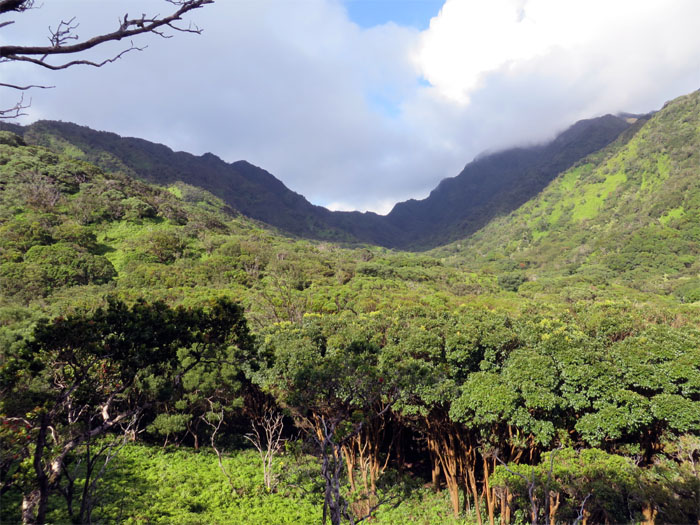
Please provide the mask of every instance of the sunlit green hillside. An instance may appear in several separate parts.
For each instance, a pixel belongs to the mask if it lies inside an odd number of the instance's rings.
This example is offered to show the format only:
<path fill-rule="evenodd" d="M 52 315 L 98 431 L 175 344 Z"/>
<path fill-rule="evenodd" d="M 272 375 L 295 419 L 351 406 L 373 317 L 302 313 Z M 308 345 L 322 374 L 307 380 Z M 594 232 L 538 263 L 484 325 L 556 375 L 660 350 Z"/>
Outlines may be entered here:
<path fill-rule="evenodd" d="M 455 253 L 479 267 L 509 273 L 528 290 L 548 289 L 551 277 L 566 278 L 560 284 L 581 281 L 599 286 L 614 282 L 661 294 L 673 294 L 682 301 L 691 302 L 700 299 L 700 177 L 700 91 L 672 101 L 636 131 L 632 138 L 623 137 L 609 147 L 589 157 L 558 177 L 539 196 L 511 214 L 494 221 L 469 239 L 445 248 L 437 253 Z"/>

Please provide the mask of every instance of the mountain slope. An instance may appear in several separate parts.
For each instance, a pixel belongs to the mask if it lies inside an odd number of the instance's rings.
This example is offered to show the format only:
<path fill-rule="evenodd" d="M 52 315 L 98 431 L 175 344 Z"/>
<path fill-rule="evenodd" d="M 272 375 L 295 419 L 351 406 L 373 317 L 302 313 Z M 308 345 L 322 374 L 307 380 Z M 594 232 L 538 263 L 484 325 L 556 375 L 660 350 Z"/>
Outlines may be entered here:
<path fill-rule="evenodd" d="M 25 140 L 29 143 L 46 147 L 95 164 L 109 172 L 120 172 L 147 182 L 168 185 L 178 181 L 205 189 L 220 198 L 241 213 L 296 235 L 314 237 L 319 231 L 326 239 L 356 241 L 353 237 L 329 225 L 325 217 L 329 212 L 323 208 L 311 204 L 302 196 L 291 191 L 271 174 L 244 161 L 229 164 L 210 153 L 198 156 L 183 152 L 175 152 L 165 146 L 136 138 L 123 138 L 113 133 L 97 131 L 70 123 L 47 121 L 40 121 L 22 129 Z M 16 133 L 20 130 L 16 127 L 9 130 Z"/>
<path fill-rule="evenodd" d="M 404 242 L 412 246 L 432 247 L 469 236 L 498 215 L 506 214 L 523 204 L 538 193 L 557 175 L 570 167 L 577 161 L 609 144 L 630 126 L 630 121 L 621 117 L 607 115 L 599 118 L 579 121 L 547 144 L 528 148 L 516 148 L 481 157 L 467 165 L 457 177 L 444 179 L 426 199 L 419 201 L 412 200 L 397 204 L 387 217 L 388 221 L 410 235 Z"/>
<path fill-rule="evenodd" d="M 109 172 L 120 172 L 149 182 L 167 185 L 179 181 L 206 189 L 243 214 L 298 236 L 336 241 L 363 242 L 394 248 L 425 249 L 468 236 L 496 216 L 511 211 L 541 190 L 554 176 L 585 156 L 608 144 L 630 125 L 625 118 L 609 116 L 578 122 L 547 145 L 513 149 L 483 157 L 469 164 L 459 176 L 443 181 L 426 199 L 397 204 L 388 216 L 355 212 L 333 212 L 311 204 L 302 196 L 293 192 L 267 171 L 243 161 L 228 164 L 212 154 L 197 156 L 182 152 L 174 152 L 165 146 L 134 138 L 124 138 L 112 133 L 100 132 L 70 123 L 41 121 L 26 127 L 0 124 L 0 128 L 23 134 L 28 143 L 40 145 L 92 162 Z"/>
<path fill-rule="evenodd" d="M 104 305 L 108 295 L 129 301 L 141 298 L 193 305 L 223 295 L 243 302 L 247 318 L 259 328 L 283 321 L 301 322 L 306 314 L 368 313 L 383 310 L 390 312 L 403 307 L 452 310 L 473 294 L 499 290 L 491 275 L 483 279 L 459 265 L 448 266 L 430 257 L 370 247 L 347 249 L 328 242 L 316 243 L 281 235 L 240 214 L 236 215 L 220 199 L 201 189 L 178 182 L 165 188 L 147 184 L 122 174 L 106 172 L 89 163 L 36 146 L 27 145 L 20 136 L 0 130 L 0 350 L 8 343 L 2 328 L 21 321 L 31 324 L 34 314 L 64 315 L 76 308 Z"/>
<path fill-rule="evenodd" d="M 478 266 L 490 267 L 496 271 L 512 270 L 514 282 L 528 280 L 531 288 L 543 287 L 547 277 L 556 276 L 593 284 L 605 282 L 612 278 L 647 291 L 674 293 L 683 300 L 690 300 L 700 292 L 700 139 L 700 91 L 669 102 L 628 140 L 622 138 L 559 176 L 538 196 L 508 216 L 495 220 L 466 241 L 443 248 L 442 253 L 459 253 Z"/>

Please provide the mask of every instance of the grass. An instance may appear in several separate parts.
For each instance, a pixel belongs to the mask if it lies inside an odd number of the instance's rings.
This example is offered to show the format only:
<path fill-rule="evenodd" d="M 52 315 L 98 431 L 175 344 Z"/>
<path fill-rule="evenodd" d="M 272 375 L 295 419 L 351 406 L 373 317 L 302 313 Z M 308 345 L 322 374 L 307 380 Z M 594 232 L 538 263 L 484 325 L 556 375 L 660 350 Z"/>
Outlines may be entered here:
<path fill-rule="evenodd" d="M 157 231 L 166 231 L 174 228 L 168 221 L 159 218 L 153 219 L 143 219 L 140 224 L 125 220 L 108 223 L 108 227 L 97 234 L 97 241 L 111 249 L 105 250 L 105 256 L 112 264 L 118 272 L 122 271 L 133 251 L 128 246 L 130 242 Z"/>
<path fill-rule="evenodd" d="M 604 201 L 620 184 L 624 183 L 627 179 L 625 172 L 621 170 L 616 173 L 607 176 L 603 182 L 590 184 L 586 186 L 584 194 L 578 201 L 574 202 L 574 207 L 572 213 L 572 219 L 576 222 L 580 222 L 585 219 L 589 219 L 595 217 L 603 205 Z"/>
<path fill-rule="evenodd" d="M 182 200 L 183 196 L 182 189 L 177 186 L 173 185 L 166 188 L 168 192 L 169 192 L 179 199 Z"/>
<path fill-rule="evenodd" d="M 590 173 L 590 165 L 584 165 L 568 171 L 558 182 L 558 187 L 563 195 L 556 203 L 549 215 L 547 221 L 551 226 L 559 222 L 565 210 L 571 210 L 571 221 L 580 222 L 586 219 L 594 218 L 602 207 L 606 198 L 628 179 L 623 169 L 607 176 L 600 182 L 591 182 L 582 177 Z M 536 239 L 543 236 L 543 232 L 533 237 Z M 594 176 L 600 174 L 600 169 L 593 172 Z"/>
<path fill-rule="evenodd" d="M 259 456 L 253 449 L 235 451 L 224 461 L 231 479 L 230 484 L 219 468 L 216 456 L 208 448 L 197 451 L 189 448 L 169 449 L 141 444 L 128 443 L 111 465 L 99 488 L 98 504 L 93 516 L 95 523 L 208 525 L 223 524 L 251 525 L 316 524 L 321 523 L 322 505 L 320 474 L 316 460 L 308 455 L 298 460 L 290 455 L 277 458 L 275 469 L 284 473 L 275 491 L 269 492 L 264 488 Z M 391 489 L 398 488 L 402 497 L 379 508 L 371 522 L 377 524 L 402 524 L 449 525 L 475 522 L 472 515 L 453 518 L 446 490 L 437 492 L 418 479 L 397 479 Z M 14 492 L 4 496 L 0 513 L 0 523 L 15 523 L 19 515 L 19 495 Z M 50 502 L 48 522 L 56 524 L 70 523 L 61 496 L 53 496 Z"/>
<path fill-rule="evenodd" d="M 659 222 L 665 226 L 672 220 L 677 219 L 681 217 L 685 214 L 685 210 L 683 206 L 678 207 L 674 208 L 667 211 L 659 218 Z"/>

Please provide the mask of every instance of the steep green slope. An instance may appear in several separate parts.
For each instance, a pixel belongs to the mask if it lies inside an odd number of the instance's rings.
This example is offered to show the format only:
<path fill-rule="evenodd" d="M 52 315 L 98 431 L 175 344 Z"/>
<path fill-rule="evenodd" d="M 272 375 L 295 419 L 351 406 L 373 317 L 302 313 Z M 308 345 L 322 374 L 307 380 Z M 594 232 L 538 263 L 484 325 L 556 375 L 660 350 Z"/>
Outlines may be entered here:
<path fill-rule="evenodd" d="M 670 102 L 635 133 L 631 139 L 622 138 L 607 148 L 589 157 L 558 177 L 539 196 L 508 216 L 495 220 L 468 240 L 446 247 L 441 253 L 459 253 L 473 264 L 512 273 L 513 282 L 529 280 L 529 289 L 541 289 L 549 277 L 566 278 L 569 282 L 579 280 L 595 284 L 616 281 L 644 290 L 666 293 L 675 292 L 681 300 L 692 301 L 700 299 L 700 91 Z"/>
<path fill-rule="evenodd" d="M 311 204 L 304 197 L 293 192 L 268 172 L 243 161 L 228 164 L 212 154 L 197 156 L 182 152 L 175 152 L 166 146 L 135 138 L 123 138 L 113 133 L 96 131 L 89 128 L 68 123 L 48 121 L 40 121 L 25 128 L 7 128 L 15 132 L 21 131 L 28 143 L 43 146 L 79 159 L 91 162 L 108 172 L 116 173 L 120 172 L 147 182 L 165 185 L 181 182 L 202 188 L 212 193 L 243 214 L 297 235 L 335 240 L 357 240 L 351 235 L 329 225 L 327 220 L 328 210 Z"/>

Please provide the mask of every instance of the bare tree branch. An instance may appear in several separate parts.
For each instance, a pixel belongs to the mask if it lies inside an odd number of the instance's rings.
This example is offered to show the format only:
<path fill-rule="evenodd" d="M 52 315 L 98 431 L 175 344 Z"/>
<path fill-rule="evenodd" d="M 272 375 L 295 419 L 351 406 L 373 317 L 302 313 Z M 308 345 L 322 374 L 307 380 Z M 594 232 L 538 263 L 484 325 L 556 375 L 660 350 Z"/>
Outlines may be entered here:
<path fill-rule="evenodd" d="M 58 47 L 71 40 L 78 40 L 78 36 L 72 34 L 72 31 L 78 28 L 79 24 L 75 23 L 75 17 L 73 17 L 67 21 L 61 20 L 56 30 L 54 32 L 49 26 L 50 37 L 49 37 L 52 47 Z"/>
<path fill-rule="evenodd" d="M 591 493 L 588 493 L 584 499 L 580 507 L 577 517 L 573 523 L 573 525 L 577 525 L 583 520 L 584 514 L 585 505 L 587 501 L 591 496 Z"/>
<path fill-rule="evenodd" d="M 0 109 L 0 119 L 14 119 L 27 114 L 22 111 L 31 106 L 31 100 L 27 103 L 25 103 L 24 98 L 24 94 L 23 92 L 18 102 L 12 107 L 5 109 Z"/>
<path fill-rule="evenodd" d="M 34 0 L 0 0 L 0 14 L 12 11 L 16 12 L 20 12 L 28 10 L 33 8 L 34 4 Z"/>
<path fill-rule="evenodd" d="M 223 454 L 220 449 L 216 445 L 216 438 L 219 431 L 224 420 L 224 409 L 215 412 L 215 404 L 211 399 L 207 399 L 211 409 L 211 413 L 200 416 L 201 420 L 206 424 L 212 428 L 211 440 L 211 445 L 217 456 L 220 469 L 227 479 L 230 488 L 232 492 L 236 492 L 237 490 L 232 478 L 225 465 L 223 459 L 224 459 Z M 209 416 L 215 417 L 215 422 L 209 421 Z"/>
<path fill-rule="evenodd" d="M 259 417 L 256 425 L 256 421 L 250 422 L 254 431 L 243 436 L 251 442 L 258 452 L 262 462 L 264 483 L 267 490 L 271 492 L 274 488 L 275 478 L 273 471 L 273 458 L 278 455 L 284 444 L 284 440 L 282 436 L 283 428 L 283 414 L 276 412 L 272 408 L 268 408 L 263 416 Z M 262 427 L 262 435 L 261 433 L 258 427 Z"/>
<path fill-rule="evenodd" d="M 88 60 L 74 60 L 58 65 L 52 65 L 45 62 L 46 56 L 37 59 L 32 57 L 24 56 L 19 56 L 7 57 L 12 61 L 29 62 L 43 67 L 53 71 L 65 69 L 77 65 L 87 65 L 95 67 L 101 67 L 109 63 L 115 62 L 125 54 L 131 51 L 142 51 L 147 47 L 136 47 L 131 41 L 130 47 L 122 51 L 116 55 L 100 62 L 96 62 Z"/>
<path fill-rule="evenodd" d="M 23 85 L 17 85 L 5 83 L 0 82 L 0 87 L 12 88 L 12 89 L 25 91 L 33 88 L 42 89 L 50 89 L 56 86 L 48 86 L 31 84 L 22 86 Z"/>
<path fill-rule="evenodd" d="M 192 23 L 186 26 L 178 24 L 186 13 L 214 2 L 214 0 L 164 0 L 175 7 L 175 11 L 166 16 L 157 15 L 151 16 L 143 14 L 139 17 L 130 17 L 128 13 L 118 20 L 118 26 L 114 31 L 82 40 L 75 32 L 79 26 L 75 17 L 60 21 L 54 29 L 49 27 L 49 45 L 0 45 L 0 63 L 17 62 L 30 63 L 53 71 L 65 69 L 79 65 L 98 67 L 114 62 L 130 51 L 143 51 L 147 46 L 138 47 L 130 40 L 129 46 L 111 57 L 101 60 L 76 59 L 50 62 L 51 57 L 80 54 L 108 42 L 119 41 L 147 33 L 152 33 L 164 38 L 171 38 L 170 31 L 201 34 L 202 30 Z M 0 15 L 11 13 L 20 13 L 35 8 L 35 0 L 0 0 Z M 0 119 L 13 119 L 26 114 L 22 111 L 32 105 L 21 98 L 13 107 L 0 109 Z M 0 87 L 24 91 L 33 88 L 48 88 L 54 86 L 47 86 L 28 84 L 0 83 Z M 15 20 L 0 21 L 0 28 L 13 24 Z"/>
<path fill-rule="evenodd" d="M 201 34 L 202 30 L 193 25 L 184 28 L 175 24 L 185 13 L 213 2 L 215 0 L 184 0 L 169 2 L 180 6 L 173 14 L 161 18 L 158 16 L 148 17 L 143 13 L 140 18 L 131 18 L 125 14 L 118 28 L 112 32 L 95 36 L 86 40 L 72 44 L 67 44 L 71 40 L 78 40 L 77 36 L 71 33 L 77 26 L 72 19 L 68 21 L 61 21 L 55 31 L 51 30 L 50 46 L 0 46 L 0 59 L 30 62 L 53 70 L 66 68 L 77 64 L 92 65 L 98 67 L 119 58 L 98 62 L 79 60 L 69 62 L 59 65 L 52 65 L 45 62 L 48 56 L 80 53 L 110 41 L 117 41 L 146 33 L 154 33 L 165 37 L 163 29 L 169 28 L 175 31 Z M 0 14 L 3 6 L 0 2 Z"/>

